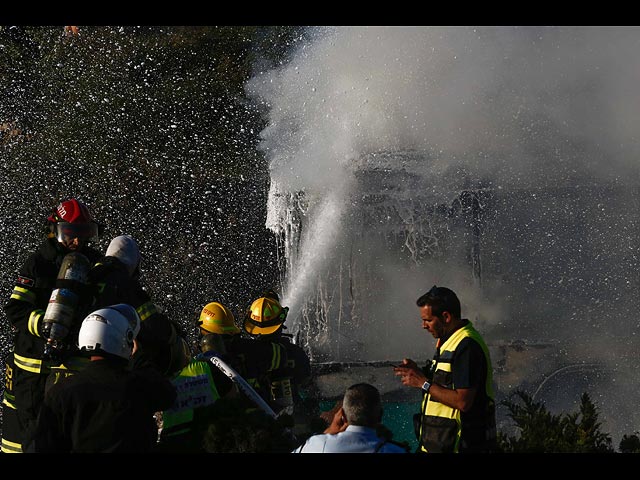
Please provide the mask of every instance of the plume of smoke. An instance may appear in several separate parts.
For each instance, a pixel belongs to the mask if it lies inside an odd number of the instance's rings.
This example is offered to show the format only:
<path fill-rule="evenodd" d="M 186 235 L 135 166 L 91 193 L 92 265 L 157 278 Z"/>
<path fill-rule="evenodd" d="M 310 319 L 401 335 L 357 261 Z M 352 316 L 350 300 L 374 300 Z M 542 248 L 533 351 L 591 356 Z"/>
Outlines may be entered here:
<path fill-rule="evenodd" d="M 285 66 L 252 79 L 247 87 L 270 106 L 270 124 L 262 133 L 262 146 L 269 154 L 273 177 L 289 179 L 291 189 L 323 188 L 341 181 L 343 168 L 353 159 L 365 153 L 403 147 L 435 152 L 435 167 L 444 170 L 462 166 L 477 177 L 489 177 L 506 187 L 549 180 L 549 169 L 563 172 L 554 181 L 575 182 L 574 174 L 621 178 L 638 173 L 639 146 L 637 141 L 640 106 L 635 90 L 640 74 L 640 62 L 637 57 L 640 30 L 631 28 L 551 28 L 355 27 L 329 29 Z"/>
<path fill-rule="evenodd" d="M 418 268 L 402 270 L 391 260 L 376 256 L 371 260 L 386 266 L 378 284 L 377 313 L 389 325 L 384 338 L 370 339 L 373 351 L 392 336 L 405 352 L 418 351 L 429 341 L 418 338 L 414 301 L 435 282 L 458 291 L 467 317 L 480 319 L 481 326 L 511 338 L 559 342 L 569 346 L 548 361 L 581 360 L 614 366 L 619 376 L 634 375 L 621 369 L 637 346 L 639 325 L 634 319 L 639 307 L 638 249 L 640 162 L 640 55 L 640 29 L 620 27 L 353 27 L 317 29 L 312 41 L 299 50 L 290 63 L 251 79 L 246 88 L 268 107 L 269 121 L 260 146 L 269 158 L 272 182 L 283 192 L 304 191 L 310 203 L 306 224 L 312 234 L 298 246 L 298 276 L 289 276 L 288 294 L 298 303 L 312 284 L 312 270 L 322 267 L 328 252 L 344 248 L 338 226 L 347 223 L 331 222 L 330 215 L 343 216 L 359 159 L 369 154 L 397 149 L 424 151 L 424 161 L 418 167 L 425 182 L 417 197 L 439 186 L 449 191 L 452 199 L 470 185 L 486 185 L 497 194 L 497 214 L 481 239 L 487 275 L 481 289 L 465 280 L 461 258 L 427 261 Z M 271 225 L 277 225 L 282 212 L 269 211 Z M 327 200 L 335 209 L 317 207 Z M 535 369 L 527 357 L 527 373 Z"/>

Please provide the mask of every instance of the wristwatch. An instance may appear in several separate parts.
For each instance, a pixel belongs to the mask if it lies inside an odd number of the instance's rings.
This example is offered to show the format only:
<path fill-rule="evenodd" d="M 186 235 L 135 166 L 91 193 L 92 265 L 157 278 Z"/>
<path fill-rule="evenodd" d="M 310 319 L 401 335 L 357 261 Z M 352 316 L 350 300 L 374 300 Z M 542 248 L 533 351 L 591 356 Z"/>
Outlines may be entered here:
<path fill-rule="evenodd" d="M 427 381 L 425 381 L 421 388 L 425 392 L 423 393 L 428 393 L 431 386 L 431 384 Z"/>

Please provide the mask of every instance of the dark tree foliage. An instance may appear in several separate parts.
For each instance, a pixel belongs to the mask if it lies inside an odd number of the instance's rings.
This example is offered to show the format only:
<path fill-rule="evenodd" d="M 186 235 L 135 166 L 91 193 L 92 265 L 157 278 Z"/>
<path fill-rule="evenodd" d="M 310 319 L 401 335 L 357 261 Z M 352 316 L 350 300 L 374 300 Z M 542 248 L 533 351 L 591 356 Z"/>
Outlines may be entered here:
<path fill-rule="evenodd" d="M 640 453 L 640 438 L 637 432 L 636 433 L 628 435 L 627 434 L 623 435 L 619 445 L 619 451 L 622 453 Z"/>
<path fill-rule="evenodd" d="M 502 451 L 508 453 L 613 453 L 611 438 L 608 434 L 601 432 L 597 409 L 586 392 L 582 394 L 579 413 L 564 413 L 557 415 L 551 414 L 541 402 L 535 402 L 530 395 L 521 390 L 515 390 L 509 399 L 500 402 L 509 410 L 508 416 L 514 421 L 519 433 L 515 436 L 508 436 L 501 432 L 499 436 L 499 446 Z M 515 401 L 510 399 L 516 397 Z"/>

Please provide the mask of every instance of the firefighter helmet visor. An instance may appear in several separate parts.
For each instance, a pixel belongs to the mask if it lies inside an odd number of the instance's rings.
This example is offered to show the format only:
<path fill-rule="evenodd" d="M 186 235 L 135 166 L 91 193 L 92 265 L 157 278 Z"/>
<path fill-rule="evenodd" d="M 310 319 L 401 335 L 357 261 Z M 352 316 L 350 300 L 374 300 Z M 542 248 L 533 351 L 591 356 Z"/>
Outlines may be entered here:
<path fill-rule="evenodd" d="M 76 238 L 87 241 L 96 240 L 98 236 L 98 226 L 95 222 L 83 223 L 75 223 L 59 222 L 55 224 L 54 232 L 58 241 L 61 242 L 65 242 Z"/>

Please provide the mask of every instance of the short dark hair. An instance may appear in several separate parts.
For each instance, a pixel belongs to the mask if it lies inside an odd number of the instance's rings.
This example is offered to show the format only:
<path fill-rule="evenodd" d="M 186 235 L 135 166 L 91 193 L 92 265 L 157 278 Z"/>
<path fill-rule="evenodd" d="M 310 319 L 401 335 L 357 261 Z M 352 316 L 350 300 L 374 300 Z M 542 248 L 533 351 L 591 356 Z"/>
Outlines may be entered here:
<path fill-rule="evenodd" d="M 431 306 L 431 311 L 434 316 L 441 318 L 443 312 L 448 311 L 454 318 L 461 318 L 461 307 L 460 302 L 455 292 L 448 288 L 444 287 L 437 287 L 435 284 L 429 291 L 418 298 L 416 304 L 420 307 L 427 305 Z"/>
<path fill-rule="evenodd" d="M 345 393 L 342 406 L 346 415 L 348 423 L 354 425 L 374 427 L 381 422 L 383 412 L 380 394 L 377 388 L 367 383 L 359 383 L 348 387 Z"/>

